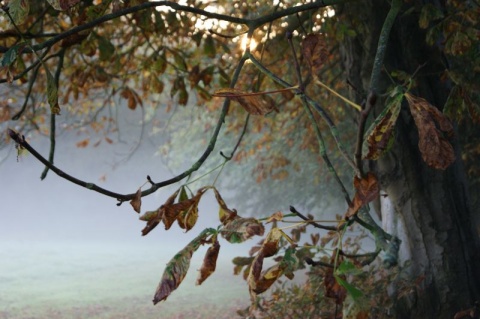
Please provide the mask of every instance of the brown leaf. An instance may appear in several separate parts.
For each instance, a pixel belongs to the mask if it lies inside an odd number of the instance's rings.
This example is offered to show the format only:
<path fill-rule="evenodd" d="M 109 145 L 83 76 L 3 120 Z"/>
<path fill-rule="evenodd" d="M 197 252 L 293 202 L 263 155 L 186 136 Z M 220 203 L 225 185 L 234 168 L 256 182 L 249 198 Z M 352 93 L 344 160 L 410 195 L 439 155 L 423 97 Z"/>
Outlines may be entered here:
<path fill-rule="evenodd" d="M 222 236 L 231 243 L 241 243 L 255 235 L 262 236 L 264 233 L 264 228 L 262 224 L 258 220 L 254 218 L 243 218 L 239 217 L 230 221 L 225 225 L 221 231 Z"/>
<path fill-rule="evenodd" d="M 153 299 L 153 303 L 156 304 L 161 301 L 166 299 L 181 283 L 187 274 L 190 264 L 191 258 L 193 254 L 210 234 L 216 230 L 210 229 L 206 229 L 201 233 L 171 259 L 168 263 L 157 288 Z"/>
<path fill-rule="evenodd" d="M 76 147 L 80 148 L 84 148 L 88 146 L 89 142 L 89 141 L 88 137 L 87 139 L 85 139 L 81 141 L 76 143 Z"/>
<path fill-rule="evenodd" d="M 232 220 L 238 218 L 236 210 L 230 210 L 226 205 L 223 199 L 219 193 L 216 188 L 213 188 L 214 193 L 218 203 L 220 207 L 219 213 L 219 217 L 220 221 L 223 225 L 225 225 Z"/>
<path fill-rule="evenodd" d="M 136 193 L 134 197 L 130 202 L 130 203 L 135 211 L 138 213 L 140 213 L 141 205 L 141 188 L 139 188 Z"/>
<path fill-rule="evenodd" d="M 308 34 L 302 42 L 302 52 L 304 57 L 309 65 L 311 69 L 314 74 L 318 73 L 323 66 L 328 57 L 328 53 L 324 34 Z"/>
<path fill-rule="evenodd" d="M 195 225 L 198 215 L 198 204 L 201 198 L 204 193 L 208 188 L 200 188 L 195 196 L 189 199 L 181 201 L 181 202 L 169 205 L 165 205 L 163 217 L 162 221 L 163 221 L 166 230 L 168 230 L 176 219 L 181 228 L 183 228 L 187 231 L 191 229 Z"/>
<path fill-rule="evenodd" d="M 444 170 L 455 161 L 455 156 L 453 147 L 446 137 L 453 137 L 453 127 L 447 117 L 436 108 L 423 99 L 407 93 L 405 95 L 409 104 L 411 113 L 415 121 L 419 134 L 419 147 L 423 160 L 432 168 Z"/>
<path fill-rule="evenodd" d="M 354 178 L 354 186 L 356 190 L 355 196 L 352 204 L 348 209 L 345 216 L 349 218 L 356 214 L 361 207 L 372 201 L 378 197 L 379 191 L 379 187 L 378 182 L 376 176 L 372 172 L 368 172 L 366 176 L 361 179 L 356 176 Z"/>
<path fill-rule="evenodd" d="M 165 203 L 156 210 L 156 215 L 154 218 L 148 217 L 147 225 L 145 227 L 142 231 L 142 236 L 146 235 L 152 230 L 163 220 L 163 216 L 165 212 L 165 207 L 167 207 L 173 204 L 180 190 L 180 187 L 178 190 L 169 197 Z M 143 218 L 147 219 L 146 216 L 147 213 L 141 217 L 141 220 L 143 216 Z"/>
<path fill-rule="evenodd" d="M 374 124 L 375 126 L 367 138 L 368 151 L 364 158 L 369 159 L 376 160 L 388 150 L 393 143 L 394 137 L 394 128 L 401 109 L 401 103 L 403 99 L 403 94 L 399 94 L 393 98 L 387 106 L 387 112 L 381 115 L 376 119 Z"/>
<path fill-rule="evenodd" d="M 265 223 L 267 224 L 274 221 L 281 221 L 283 218 L 283 213 L 281 211 L 277 211 L 268 218 Z"/>
<path fill-rule="evenodd" d="M 278 112 L 278 110 L 274 104 L 270 103 L 264 98 L 262 93 L 249 93 L 239 90 L 230 88 L 226 88 L 215 91 L 213 96 L 220 97 L 225 97 L 238 102 L 247 112 L 253 115 L 264 115 L 269 113 L 275 110 Z"/>
<path fill-rule="evenodd" d="M 196 285 L 200 285 L 215 271 L 216 267 L 216 263 L 218 256 L 220 248 L 220 246 L 218 240 L 215 240 L 213 244 L 208 249 L 204 258 L 203 263 L 200 269 L 199 274 L 197 278 Z"/>

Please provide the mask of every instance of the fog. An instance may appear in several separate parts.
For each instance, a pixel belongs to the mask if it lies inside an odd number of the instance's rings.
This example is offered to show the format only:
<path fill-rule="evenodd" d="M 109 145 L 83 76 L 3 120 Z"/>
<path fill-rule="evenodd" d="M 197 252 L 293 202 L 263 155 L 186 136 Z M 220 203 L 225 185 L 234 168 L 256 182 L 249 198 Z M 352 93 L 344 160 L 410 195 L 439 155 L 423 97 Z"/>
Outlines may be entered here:
<path fill-rule="evenodd" d="M 213 314 L 215 309 L 242 307 L 248 305 L 248 287 L 241 278 L 231 276 L 233 266 L 230 259 L 237 255 L 246 255 L 254 240 L 245 245 L 234 246 L 223 242 L 216 272 L 201 287 L 193 287 L 200 266 L 207 247 L 201 247 L 194 256 L 189 273 L 180 287 L 163 303 L 153 307 L 151 300 L 166 263 L 177 251 L 181 249 L 204 228 L 218 225 L 218 205 L 211 194 L 206 194 L 200 203 L 198 224 L 187 234 L 175 224 L 168 232 L 160 225 L 144 238 L 140 234 L 145 224 L 127 201 L 118 208 L 116 200 L 73 184 L 50 172 L 45 180 L 39 180 L 44 166 L 29 153 L 18 158 L 13 144 L 0 153 L 0 159 L 4 159 L 0 167 L 1 194 L 0 235 L 0 318 L 139 318 L 176 318 L 181 315 L 200 318 L 206 316 L 200 312 L 192 313 L 198 302 L 208 304 L 209 312 Z M 72 176 L 118 193 L 132 193 L 145 183 L 147 174 L 156 182 L 172 177 L 158 156 L 153 156 L 152 147 L 143 143 L 127 162 L 116 165 L 129 151 L 129 146 L 123 146 L 123 154 L 119 155 L 118 146 L 104 143 L 98 147 L 76 148 L 75 143 L 80 138 L 72 133 L 66 133 L 57 139 L 55 165 Z M 174 185 L 142 199 L 142 212 L 158 208 L 175 189 Z M 47 158 L 49 150 L 48 139 L 39 137 L 29 143 Z M 214 297 L 219 295 L 223 297 L 220 302 Z"/>

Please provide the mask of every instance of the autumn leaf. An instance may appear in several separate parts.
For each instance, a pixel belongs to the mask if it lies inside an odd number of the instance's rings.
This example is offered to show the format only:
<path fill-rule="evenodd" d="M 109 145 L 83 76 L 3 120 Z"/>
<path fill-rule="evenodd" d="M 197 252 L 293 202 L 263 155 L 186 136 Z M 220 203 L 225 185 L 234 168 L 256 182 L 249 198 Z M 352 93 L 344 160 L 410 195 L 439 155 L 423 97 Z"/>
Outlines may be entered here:
<path fill-rule="evenodd" d="M 134 210 L 138 213 L 140 213 L 141 205 L 141 188 L 139 188 L 135 194 L 134 198 L 130 201 L 130 203 Z"/>
<path fill-rule="evenodd" d="M 186 231 L 188 231 L 193 228 L 198 218 L 198 204 L 205 191 L 209 189 L 205 187 L 198 190 L 196 195 L 189 199 L 185 199 L 181 196 L 179 202 L 165 208 L 166 212 L 163 219 L 166 229 L 170 228 L 171 225 L 176 218 L 179 226 Z"/>
<path fill-rule="evenodd" d="M 212 96 L 219 97 L 225 97 L 238 102 L 249 114 L 256 115 L 264 115 L 269 113 L 275 110 L 278 112 L 278 110 L 274 104 L 267 101 L 262 95 L 265 93 L 248 93 L 240 90 L 229 88 L 225 88 L 216 91 Z"/>
<path fill-rule="evenodd" d="M 413 117 L 419 133 L 419 147 L 423 160 L 432 168 L 444 170 L 455 161 L 455 156 L 453 147 L 446 137 L 451 137 L 453 134 L 453 127 L 446 116 L 424 99 L 406 93 L 405 96 L 407 100 Z"/>
<path fill-rule="evenodd" d="M 255 294 L 261 294 L 270 288 L 273 283 L 283 275 L 287 276 L 289 279 L 293 279 L 293 271 L 298 267 L 298 259 L 295 255 L 295 249 L 291 247 L 286 250 L 284 255 L 278 263 L 259 273 L 262 267 L 264 257 L 267 257 L 261 252 L 253 261 L 248 280 L 250 290 Z"/>
<path fill-rule="evenodd" d="M 275 221 L 281 221 L 283 218 L 283 213 L 281 211 L 277 211 L 269 217 L 268 218 L 265 223 L 267 224 L 272 222 Z"/>
<path fill-rule="evenodd" d="M 76 147 L 80 148 L 84 148 L 87 147 L 89 143 L 89 139 L 87 139 L 89 138 L 85 139 L 76 143 Z"/>
<path fill-rule="evenodd" d="M 217 201 L 220 207 L 219 210 L 219 219 L 220 221 L 224 226 L 229 222 L 237 218 L 238 218 L 236 210 L 230 210 L 225 203 L 219 192 L 218 192 L 216 188 L 213 188 L 214 193 Z"/>
<path fill-rule="evenodd" d="M 403 99 L 403 93 L 399 93 L 392 98 L 383 111 L 373 123 L 369 133 L 367 133 L 366 145 L 369 150 L 363 158 L 375 160 L 382 156 L 391 146 L 394 140 L 394 127 L 400 113 L 401 107 L 401 103 Z"/>
<path fill-rule="evenodd" d="M 217 233 L 213 228 L 208 228 L 203 231 L 169 261 L 163 274 L 154 296 L 153 301 L 154 304 L 167 299 L 167 298 L 173 291 L 177 289 L 187 274 L 193 254 L 200 246 L 208 236 Z"/>
<path fill-rule="evenodd" d="M 199 274 L 197 278 L 196 285 L 200 285 L 215 271 L 216 267 L 216 263 L 218 256 L 220 248 L 220 245 L 218 241 L 215 237 L 215 239 L 213 243 L 208 249 L 204 258 L 203 263 L 200 269 Z"/>
<path fill-rule="evenodd" d="M 328 57 L 328 52 L 327 48 L 324 34 L 309 34 L 302 40 L 302 52 L 305 59 L 309 65 L 313 73 L 317 74 L 323 66 Z"/>
<path fill-rule="evenodd" d="M 174 203 L 175 199 L 180 191 L 180 188 L 170 196 L 163 205 L 162 205 L 155 211 L 156 213 L 155 217 L 152 217 L 153 213 L 152 212 L 148 212 L 141 216 L 140 219 L 142 220 L 146 220 L 147 224 L 142 231 L 142 236 L 146 235 L 152 230 L 161 222 L 163 221 L 163 216 L 165 212 L 165 207 L 169 207 L 170 206 Z"/>
<path fill-rule="evenodd" d="M 244 218 L 238 217 L 226 223 L 226 224 L 221 231 L 222 236 L 231 243 L 241 243 L 255 235 L 262 236 L 264 233 L 264 227 L 257 219 L 253 218 Z"/>
<path fill-rule="evenodd" d="M 355 176 L 354 179 L 354 185 L 356 192 L 352 203 L 349 207 L 345 215 L 346 218 L 349 218 L 356 214 L 360 208 L 373 200 L 378 197 L 379 192 L 379 188 L 378 181 L 376 177 L 372 172 L 368 172 L 366 176 L 362 178 Z"/>
<path fill-rule="evenodd" d="M 47 99 L 51 109 L 52 114 L 59 115 L 60 113 L 60 108 L 58 102 L 58 89 L 54 78 L 46 66 L 47 65 L 44 65 L 46 73 L 47 79 Z"/>

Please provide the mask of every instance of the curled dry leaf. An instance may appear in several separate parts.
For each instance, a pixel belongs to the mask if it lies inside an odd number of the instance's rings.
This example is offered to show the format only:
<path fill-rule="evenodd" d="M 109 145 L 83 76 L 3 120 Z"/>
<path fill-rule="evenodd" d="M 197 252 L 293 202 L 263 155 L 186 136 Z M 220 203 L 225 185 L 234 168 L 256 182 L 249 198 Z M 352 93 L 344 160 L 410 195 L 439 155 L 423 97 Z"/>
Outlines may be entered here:
<path fill-rule="evenodd" d="M 224 97 L 229 98 L 238 102 L 249 114 L 256 115 L 264 115 L 269 113 L 275 110 L 275 111 L 279 112 L 275 105 L 272 101 L 265 98 L 264 93 L 249 93 L 239 90 L 230 88 L 226 88 L 215 91 L 213 96 L 220 97 Z"/>
<path fill-rule="evenodd" d="M 186 229 L 186 231 L 190 230 L 195 224 L 198 217 L 198 204 L 202 196 L 208 188 L 200 188 L 195 196 L 189 199 L 181 201 L 177 203 L 169 205 L 164 205 L 164 212 L 162 221 L 163 222 L 167 231 L 177 219 L 180 227 Z"/>
<path fill-rule="evenodd" d="M 424 99 L 406 93 L 405 96 L 407 100 L 413 117 L 419 133 L 419 147 L 423 160 L 432 168 L 444 170 L 455 161 L 455 156 L 453 147 L 446 137 L 453 137 L 453 127 L 447 117 L 436 108 L 430 104 Z"/>
<path fill-rule="evenodd" d="M 141 188 L 139 188 L 136 193 L 134 197 L 130 202 L 130 203 L 135 211 L 138 213 L 140 213 L 141 207 Z"/>
<path fill-rule="evenodd" d="M 352 203 L 349 207 L 345 215 L 345 217 L 349 218 L 356 214 L 360 208 L 370 202 L 377 198 L 379 193 L 379 188 L 378 181 L 376 177 L 372 172 L 368 172 L 366 176 L 360 179 L 356 175 L 354 178 L 354 185 L 356 192 Z"/>
<path fill-rule="evenodd" d="M 262 236 L 264 233 L 264 227 L 257 219 L 253 218 L 244 218 L 238 217 L 228 222 L 221 231 L 222 236 L 231 243 L 241 243 L 255 235 Z"/>
<path fill-rule="evenodd" d="M 317 74 L 323 66 L 328 57 L 328 53 L 326 44 L 325 35 L 321 34 L 308 34 L 302 42 L 302 51 L 303 55 L 310 67 L 313 73 Z"/>
<path fill-rule="evenodd" d="M 283 213 L 280 211 L 278 211 L 276 212 L 269 217 L 266 221 L 266 223 L 269 223 L 275 221 L 281 221 L 283 218 Z"/>
<path fill-rule="evenodd" d="M 141 215 L 140 219 L 147 219 L 147 223 L 145 227 L 142 231 L 142 236 L 146 235 L 152 230 L 163 220 L 163 216 L 165 212 L 165 207 L 167 207 L 173 204 L 180 190 L 179 188 L 178 190 L 171 195 L 163 205 L 158 208 L 155 212 L 156 212 L 156 216 L 152 218 L 149 214 L 148 216 L 148 220 L 147 217 L 147 213 L 152 213 L 153 212 L 148 212 L 142 216 Z"/>
<path fill-rule="evenodd" d="M 157 288 L 153 299 L 153 303 L 156 304 L 161 301 L 166 299 L 181 283 L 187 274 L 190 264 L 191 258 L 195 252 L 208 236 L 216 232 L 214 229 L 208 228 L 201 233 L 171 259 L 168 263 Z"/>
<path fill-rule="evenodd" d="M 387 151 L 393 143 L 394 137 L 394 127 L 400 113 L 401 107 L 401 103 L 403 99 L 403 94 L 399 94 L 394 97 L 386 107 L 384 112 L 382 112 L 372 125 L 374 125 L 366 140 L 368 149 L 364 158 L 369 159 L 376 160 Z"/>
<path fill-rule="evenodd" d="M 217 239 L 213 243 L 208 249 L 204 258 L 203 263 L 200 269 L 199 274 L 197 278 L 196 285 L 200 285 L 215 271 L 216 267 L 216 263 L 218 256 L 220 248 L 220 245 Z"/>
<path fill-rule="evenodd" d="M 219 212 L 219 216 L 220 222 L 224 225 L 225 225 L 229 222 L 237 218 L 239 218 L 235 209 L 234 210 L 230 210 L 225 203 L 223 199 L 219 193 L 216 188 L 213 188 L 214 193 L 217 201 L 220 207 Z"/>

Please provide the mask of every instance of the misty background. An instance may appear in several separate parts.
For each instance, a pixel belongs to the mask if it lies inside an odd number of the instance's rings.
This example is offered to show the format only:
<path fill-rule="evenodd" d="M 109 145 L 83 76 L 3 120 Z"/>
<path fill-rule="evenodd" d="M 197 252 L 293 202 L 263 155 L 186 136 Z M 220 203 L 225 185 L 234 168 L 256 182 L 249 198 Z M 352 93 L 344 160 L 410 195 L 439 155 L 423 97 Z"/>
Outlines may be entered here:
<path fill-rule="evenodd" d="M 50 171 L 46 179 L 41 181 L 40 176 L 44 166 L 28 152 L 17 159 L 14 143 L 0 151 L 1 212 L 0 217 L 0 318 L 145 318 L 178 318 L 182 317 L 201 318 L 206 314 L 198 308 L 204 307 L 215 317 L 231 318 L 233 309 L 247 307 L 249 300 L 247 283 L 239 276 L 233 276 L 232 258 L 239 255 L 246 256 L 250 247 L 260 239 L 253 239 L 242 245 L 232 245 L 222 240 L 216 272 L 200 286 L 195 286 L 195 280 L 207 247 L 202 247 L 195 253 L 191 263 L 189 273 L 180 286 L 166 301 L 154 306 L 151 301 L 167 262 L 205 228 L 218 226 L 218 206 L 211 191 L 200 200 L 198 223 L 190 232 L 186 233 L 175 224 L 168 232 L 160 225 L 144 238 L 140 234 L 145 224 L 127 201 L 117 208 L 117 200 L 70 183 Z M 127 138 L 127 145 L 103 143 L 97 147 L 77 148 L 76 143 L 84 138 L 73 131 L 65 131 L 57 137 L 55 165 L 72 176 L 118 193 L 133 193 L 146 182 L 147 175 L 157 182 L 174 176 L 162 163 L 161 157 L 154 156 L 147 137 L 134 152 L 130 153 L 135 139 L 139 137 L 137 122 L 130 112 L 128 122 L 122 124 L 122 132 Z M 177 183 L 142 199 L 142 212 L 156 209 L 179 187 Z M 32 138 L 26 137 L 29 142 L 43 157 L 48 157 L 49 139 L 38 135 Z M 187 159 L 190 166 L 195 159 Z M 129 161 L 122 161 L 130 155 Z"/>

